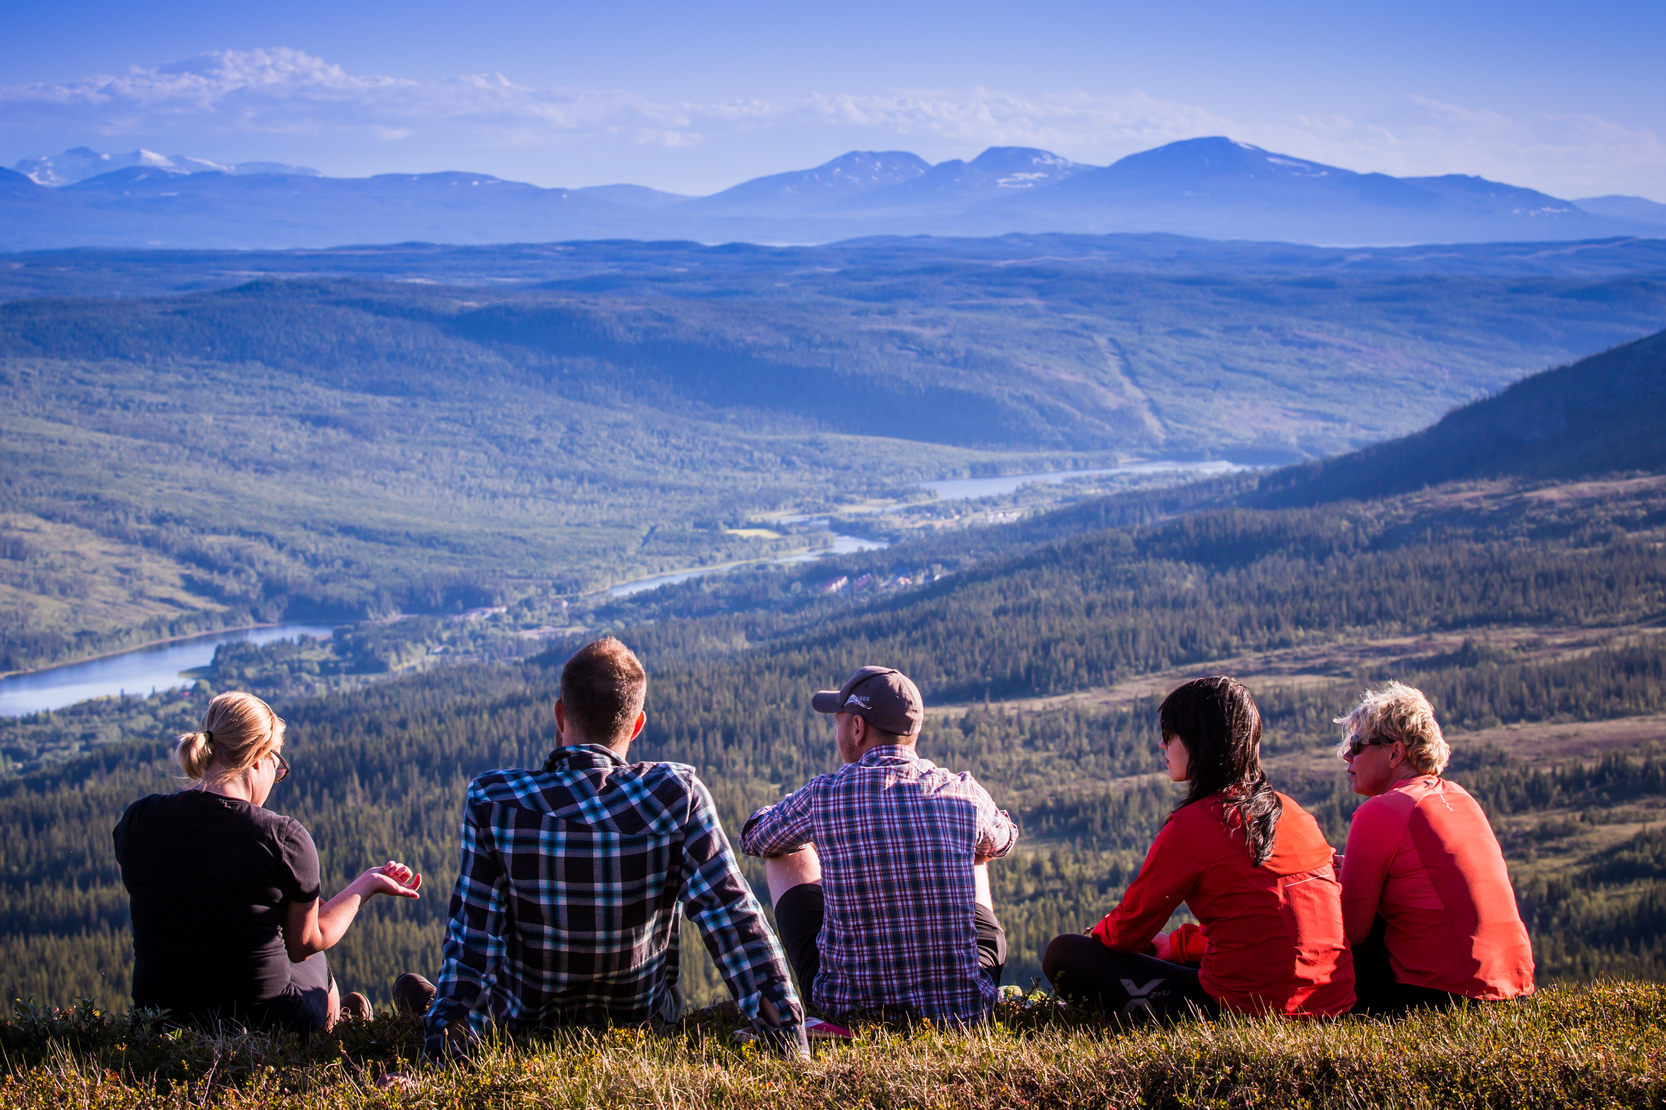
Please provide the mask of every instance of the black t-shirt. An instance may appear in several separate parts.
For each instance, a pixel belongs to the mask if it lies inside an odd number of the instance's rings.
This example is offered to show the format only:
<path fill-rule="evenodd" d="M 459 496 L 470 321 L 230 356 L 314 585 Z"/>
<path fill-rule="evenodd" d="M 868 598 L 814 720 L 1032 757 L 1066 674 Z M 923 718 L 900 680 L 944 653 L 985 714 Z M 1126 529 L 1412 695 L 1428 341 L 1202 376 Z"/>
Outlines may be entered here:
<path fill-rule="evenodd" d="M 229 1015 L 281 996 L 289 986 L 291 965 L 281 936 L 288 902 L 313 902 L 320 894 L 319 861 L 311 838 L 299 822 L 247 802 L 200 790 L 147 796 L 131 804 L 113 831 L 116 854 L 130 898 L 135 956 L 132 997 L 136 1006 L 164 1007 L 181 1016 Z"/>

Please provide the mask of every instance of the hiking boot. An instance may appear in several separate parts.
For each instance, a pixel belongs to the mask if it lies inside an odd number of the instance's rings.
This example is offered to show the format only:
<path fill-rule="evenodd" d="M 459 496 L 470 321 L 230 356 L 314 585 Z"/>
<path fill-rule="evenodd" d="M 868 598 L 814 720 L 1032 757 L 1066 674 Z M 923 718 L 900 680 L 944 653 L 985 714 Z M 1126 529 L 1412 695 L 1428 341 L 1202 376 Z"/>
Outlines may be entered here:
<path fill-rule="evenodd" d="M 373 1010 L 370 1002 L 365 994 L 354 991 L 342 998 L 340 1005 L 340 1020 L 370 1021 L 373 1017 Z"/>
<path fill-rule="evenodd" d="M 437 994 L 437 988 L 423 976 L 415 973 L 405 973 L 397 979 L 392 989 L 393 1005 L 396 1013 L 419 1016 L 424 1015 Z"/>

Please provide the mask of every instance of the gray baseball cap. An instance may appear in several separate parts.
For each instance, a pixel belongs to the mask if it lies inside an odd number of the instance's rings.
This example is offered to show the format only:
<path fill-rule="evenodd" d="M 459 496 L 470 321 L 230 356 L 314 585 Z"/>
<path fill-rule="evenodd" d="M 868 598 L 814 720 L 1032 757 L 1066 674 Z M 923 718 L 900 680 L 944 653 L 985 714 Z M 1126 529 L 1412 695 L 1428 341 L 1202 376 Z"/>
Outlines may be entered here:
<path fill-rule="evenodd" d="M 871 725 L 883 731 L 903 736 L 912 736 L 920 731 L 923 721 L 923 702 L 917 687 L 907 676 L 892 668 L 865 666 L 858 670 L 836 691 L 819 691 L 812 697 L 812 708 L 821 713 L 849 712 L 862 717 Z"/>

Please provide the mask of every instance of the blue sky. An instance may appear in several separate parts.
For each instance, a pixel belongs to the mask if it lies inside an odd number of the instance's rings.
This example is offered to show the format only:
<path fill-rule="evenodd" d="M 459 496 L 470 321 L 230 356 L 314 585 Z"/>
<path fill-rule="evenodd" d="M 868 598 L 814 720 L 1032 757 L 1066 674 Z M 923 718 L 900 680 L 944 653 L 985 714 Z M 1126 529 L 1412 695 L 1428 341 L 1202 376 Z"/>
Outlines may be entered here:
<path fill-rule="evenodd" d="M 752 176 L 817 164 L 849 149 L 908 149 L 932 161 L 973 156 L 989 145 L 1033 145 L 1097 165 L 1172 140 L 1214 133 L 1349 168 L 1398 174 L 1475 173 L 1572 197 L 1627 192 L 1666 202 L 1666 2 L 1385 4 L 1097 3 L 706 3 L 359 2 L 260 4 L 62 0 L 0 6 L 0 164 L 83 144 L 111 152 L 145 148 L 227 161 L 270 160 L 306 164 L 335 175 L 465 169 L 552 186 L 630 181 L 689 194 L 713 191 Z"/>

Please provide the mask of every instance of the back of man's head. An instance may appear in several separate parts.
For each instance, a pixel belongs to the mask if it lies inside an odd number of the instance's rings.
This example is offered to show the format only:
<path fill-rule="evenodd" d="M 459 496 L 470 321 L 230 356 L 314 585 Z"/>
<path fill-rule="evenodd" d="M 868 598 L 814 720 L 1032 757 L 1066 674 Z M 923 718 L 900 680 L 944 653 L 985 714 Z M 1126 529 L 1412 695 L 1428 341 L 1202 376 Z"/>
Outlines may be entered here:
<path fill-rule="evenodd" d="M 635 654 L 615 637 L 608 636 L 586 645 L 569 658 L 561 672 L 560 693 L 569 727 L 585 741 L 606 745 L 629 735 L 645 704 L 647 681 L 645 670 Z"/>

